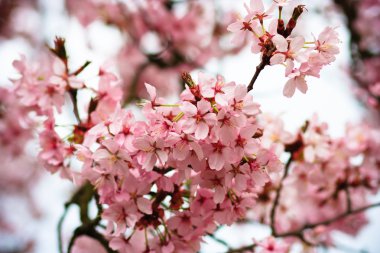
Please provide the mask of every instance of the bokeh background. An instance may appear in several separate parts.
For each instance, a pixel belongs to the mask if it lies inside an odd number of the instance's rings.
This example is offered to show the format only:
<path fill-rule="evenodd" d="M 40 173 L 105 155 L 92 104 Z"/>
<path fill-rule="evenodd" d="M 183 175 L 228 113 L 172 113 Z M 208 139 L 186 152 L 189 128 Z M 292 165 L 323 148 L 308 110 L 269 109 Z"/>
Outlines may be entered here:
<path fill-rule="evenodd" d="M 349 70 L 351 58 L 349 48 L 349 35 L 344 22 L 344 16 L 338 12 L 330 0 L 304 0 L 308 10 L 302 17 L 297 31 L 312 39 L 313 35 L 321 32 L 325 26 L 337 27 L 342 42 L 340 46 L 341 51 L 336 62 L 323 70 L 320 79 L 309 79 L 309 92 L 305 95 L 298 93 L 290 100 L 282 96 L 282 90 L 285 80 L 282 66 L 267 68 L 263 71 L 255 85 L 253 93 L 255 100 L 262 105 L 262 111 L 281 115 L 288 129 L 295 129 L 315 113 L 324 121 L 328 123 L 332 136 L 340 136 L 344 134 L 344 126 L 349 122 L 358 122 L 363 119 L 373 120 L 358 100 L 354 93 L 355 84 L 350 77 Z M 0 14 L 0 86 L 12 85 L 8 78 L 18 77 L 11 62 L 22 54 L 32 58 L 40 50 L 45 50 L 46 43 L 51 44 L 56 35 L 66 38 L 71 64 L 78 67 L 86 60 L 93 61 L 85 73 L 89 79 L 97 71 L 100 66 L 114 57 L 123 45 L 122 34 L 115 28 L 106 25 L 99 20 L 84 28 L 76 18 L 69 16 L 63 0 L 24 0 L 21 8 L 16 8 L 7 16 L 3 9 Z M 27 143 L 28 163 L 27 169 L 18 165 L 18 160 L 0 164 L 0 172 L 12 170 L 14 175 L 0 179 L 0 214 L 6 219 L 6 224 L 0 224 L 0 228 L 11 226 L 9 230 L 0 230 L 0 253 L 21 252 L 33 247 L 35 252 L 57 252 L 57 223 L 64 210 L 64 202 L 68 200 L 74 189 L 72 183 L 61 179 L 58 175 L 49 175 L 31 158 L 38 153 L 37 143 Z M 249 46 L 237 54 L 220 59 L 213 59 L 201 70 L 214 74 L 221 74 L 229 81 L 233 80 L 239 83 L 248 83 L 260 58 L 250 53 Z M 380 228 L 380 209 L 372 209 L 367 212 L 370 219 L 369 225 L 355 238 L 337 233 L 336 238 L 341 245 L 340 249 L 325 252 L 361 252 L 376 253 L 380 252 L 380 245 L 378 232 Z M 254 224 L 238 225 L 218 231 L 217 235 L 234 246 L 250 243 L 253 236 L 257 239 L 263 238 L 271 232 L 267 229 Z M 69 239 L 71 231 L 79 224 L 76 207 L 72 207 L 64 224 L 64 236 Z M 218 8 L 244 11 L 243 5 L 245 1 L 237 0 L 214 0 Z M 210 240 L 206 239 L 202 252 L 223 252 L 224 248 Z M 12 0 L 0 0 L 0 6 L 12 5 Z M 16 32 L 5 27 L 10 21 Z"/>

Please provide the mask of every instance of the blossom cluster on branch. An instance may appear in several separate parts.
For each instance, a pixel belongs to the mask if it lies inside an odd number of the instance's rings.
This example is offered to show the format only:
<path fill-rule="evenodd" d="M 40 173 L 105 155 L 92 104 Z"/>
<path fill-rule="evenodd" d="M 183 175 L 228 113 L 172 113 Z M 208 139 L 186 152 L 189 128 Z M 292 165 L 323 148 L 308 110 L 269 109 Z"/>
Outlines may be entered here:
<path fill-rule="evenodd" d="M 363 211 L 380 205 L 370 203 L 369 197 L 378 193 L 380 182 L 380 131 L 365 123 L 347 125 L 344 137 L 334 138 L 329 135 L 327 124 L 319 121 L 315 114 L 294 132 L 287 131 L 281 118 L 261 111 L 251 92 L 258 77 L 265 67 L 272 65 L 283 65 L 288 79 L 283 91 L 284 96 L 291 97 L 297 89 L 303 93 L 307 91 L 306 76 L 318 77 L 322 68 L 332 63 L 339 52 L 339 38 L 335 29 L 328 27 L 311 41 L 293 32 L 305 8 L 304 4 L 296 6 L 286 23 L 281 12 L 288 6 L 289 0 L 275 0 L 269 8 L 265 8 L 261 0 L 252 0 L 246 7 L 246 16 L 235 21 L 229 19 L 230 25 L 211 20 L 207 13 L 207 4 L 189 1 L 186 14 L 180 17 L 174 10 L 177 1 L 154 1 L 123 3 L 86 0 L 81 2 L 67 1 L 68 8 L 86 26 L 98 18 L 119 28 L 127 37 L 127 42 L 120 59 L 127 67 L 119 65 L 123 82 L 103 66 L 96 74 L 97 87 L 93 87 L 80 75 L 91 62 L 85 62 L 78 69 L 71 69 L 64 38 L 57 37 L 49 52 L 41 52 L 38 61 L 28 61 L 24 55 L 12 63 L 20 77 L 12 79 L 14 87 L 0 90 L 0 142 L 6 151 L 16 155 L 25 149 L 21 144 L 32 137 L 32 131 L 37 130 L 40 146 L 39 161 L 46 170 L 73 182 L 79 189 L 65 205 L 65 211 L 58 225 L 59 252 L 77 253 L 98 252 L 153 252 L 157 253 L 198 252 L 205 237 L 210 237 L 225 247 L 226 252 L 268 252 L 287 253 L 298 247 L 304 252 L 315 252 L 319 246 L 335 248 L 333 232 L 338 231 L 354 236 L 368 223 Z M 226 81 L 221 75 L 213 76 L 200 71 L 196 81 L 187 71 L 203 65 L 212 57 L 239 51 L 246 41 L 251 43 L 251 52 L 260 55 L 260 62 L 248 86 Z M 236 249 L 214 235 L 216 231 L 231 224 L 257 222 L 270 228 L 270 235 L 259 241 L 252 233 L 252 243 Z M 81 223 L 74 231 L 69 241 L 63 241 L 62 228 L 65 216 L 71 205 L 78 205 Z M 171 75 L 176 79 L 180 77 L 184 87 L 177 102 L 167 99 L 168 91 L 172 92 Z M 144 52 L 144 41 L 153 31 L 159 40 L 160 49 L 156 53 Z M 227 34 L 227 29 L 232 32 L 235 45 L 228 49 L 222 48 L 218 41 Z M 127 105 L 145 93 L 149 98 L 138 102 L 144 120 Z M 72 111 L 74 122 L 60 123 L 60 115 Z M 96 218 L 88 214 L 93 199 L 97 210 Z M 12 99 L 18 102 L 11 107 Z M 62 127 L 68 135 L 62 135 Z"/>
<path fill-rule="evenodd" d="M 299 36 L 291 35 L 297 24 L 298 19 L 305 9 L 305 5 L 300 5 L 295 8 L 291 17 L 286 26 L 282 17 L 282 13 L 283 7 L 290 1 L 283 1 L 275 2 L 266 10 L 261 0 L 250 1 L 250 6 L 246 6 L 247 15 L 228 26 L 229 30 L 235 33 L 233 43 L 240 43 L 247 36 L 252 43 L 251 51 L 256 54 L 261 53 L 261 64 L 257 67 L 257 71 L 261 71 L 267 65 L 274 65 L 281 64 L 285 66 L 285 76 L 289 78 L 288 82 L 284 85 L 283 96 L 292 97 L 296 89 L 306 94 L 308 87 L 305 78 L 307 76 L 319 77 L 319 73 L 323 66 L 327 65 L 335 60 L 335 55 L 339 53 L 338 45 L 339 41 L 337 32 L 332 28 L 328 27 L 313 41 L 307 42 L 303 36 Z M 251 89 L 257 77 L 255 75 L 247 88 Z M 278 6 L 278 18 L 273 18 L 272 14 L 276 9 Z M 265 21 L 269 21 L 268 28 L 265 27 Z"/>

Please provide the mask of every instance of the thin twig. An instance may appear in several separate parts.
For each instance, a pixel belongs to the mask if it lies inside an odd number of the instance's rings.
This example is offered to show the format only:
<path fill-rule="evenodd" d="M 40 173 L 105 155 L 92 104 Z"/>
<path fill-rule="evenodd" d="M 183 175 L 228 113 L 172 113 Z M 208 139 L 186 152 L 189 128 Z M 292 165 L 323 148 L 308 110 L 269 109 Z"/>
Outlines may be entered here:
<path fill-rule="evenodd" d="M 279 186 L 276 191 L 276 193 L 273 205 L 271 210 L 270 217 L 270 226 L 272 230 L 272 235 L 276 236 L 277 235 L 275 226 L 276 212 L 279 202 L 281 196 L 281 192 L 283 187 L 283 183 L 289 173 L 289 169 L 292 161 L 292 153 L 285 166 L 285 170 L 282 178 L 281 179 Z"/>
<path fill-rule="evenodd" d="M 77 101 L 77 90 L 75 89 L 70 89 L 69 91 L 70 97 L 72 101 L 73 107 L 73 112 L 76 119 L 79 125 L 81 122 L 81 121 L 78 108 Z"/>
<path fill-rule="evenodd" d="M 323 225 L 329 225 L 335 222 L 354 214 L 360 213 L 369 209 L 377 207 L 380 207 L 380 203 L 373 203 L 375 204 L 368 205 L 354 210 L 348 211 L 333 218 L 320 222 L 311 224 L 307 224 L 300 228 L 300 229 L 288 232 L 276 234 L 275 237 L 279 238 L 288 237 L 296 237 L 302 239 L 300 240 L 304 239 L 303 234 L 304 230 L 308 229 L 312 229 L 318 226 Z M 240 253 L 244 252 L 248 250 L 253 250 L 257 245 L 255 243 L 239 248 L 235 249 L 231 249 L 225 253 Z M 306 241 L 302 241 L 309 245 L 310 243 Z"/>
<path fill-rule="evenodd" d="M 128 91 L 129 91 L 129 93 L 127 97 L 125 99 L 123 105 L 124 103 L 124 106 L 128 105 L 131 102 L 137 98 L 137 86 L 138 86 L 141 75 L 150 64 L 150 62 L 145 62 L 138 67 L 132 80 L 131 81 L 130 87 Z"/>
<path fill-rule="evenodd" d="M 227 247 L 228 248 L 230 248 L 230 245 L 225 241 L 221 239 L 216 237 L 214 234 L 208 233 L 207 236 L 208 236 L 212 239 L 220 244 L 221 244 Z"/>
<path fill-rule="evenodd" d="M 257 245 L 254 243 L 243 247 L 242 247 L 234 249 L 231 249 L 226 252 L 227 253 L 241 253 L 245 252 L 249 250 L 254 250 Z"/>
<path fill-rule="evenodd" d="M 247 90 L 248 92 L 253 89 L 253 86 L 257 79 L 260 73 L 265 67 L 267 64 L 267 62 L 263 60 L 262 60 L 260 64 L 256 67 L 256 70 L 247 88 Z"/>
<path fill-rule="evenodd" d="M 276 237 L 281 237 L 296 236 L 301 232 L 307 229 L 312 229 L 318 226 L 324 225 L 326 226 L 349 216 L 362 212 L 372 208 L 379 207 L 380 207 L 380 203 L 376 203 L 374 204 L 368 205 L 360 208 L 345 212 L 332 218 L 325 220 L 324 221 L 315 223 L 307 224 L 300 228 L 300 229 L 288 232 L 282 233 L 277 234 Z"/>
<path fill-rule="evenodd" d="M 346 199 L 347 207 L 347 211 L 350 211 L 348 212 L 352 211 L 352 203 L 350 194 L 348 185 L 344 190 L 345 191 Z"/>
<path fill-rule="evenodd" d="M 64 211 L 59 220 L 57 227 L 58 237 L 58 241 L 59 253 L 64 253 L 63 247 L 62 236 L 62 227 L 63 223 L 68 211 L 69 207 L 69 205 L 65 205 Z"/>

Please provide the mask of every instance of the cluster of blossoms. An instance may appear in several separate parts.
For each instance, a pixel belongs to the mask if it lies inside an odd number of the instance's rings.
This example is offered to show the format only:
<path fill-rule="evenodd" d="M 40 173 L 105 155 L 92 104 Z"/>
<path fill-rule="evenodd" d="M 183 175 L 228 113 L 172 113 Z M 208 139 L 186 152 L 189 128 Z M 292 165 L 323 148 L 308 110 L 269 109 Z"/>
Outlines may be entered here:
<path fill-rule="evenodd" d="M 218 225 L 231 224 L 245 216 L 246 210 L 254 205 L 258 192 L 271 177 L 281 171 L 282 165 L 272 151 L 263 148 L 259 140 L 261 133 L 257 120 L 260 106 L 252 101 L 252 96 L 247 93 L 246 86 L 233 83 L 225 83 L 221 77 L 213 78 L 200 73 L 198 85 L 186 76 L 189 86 L 181 95 L 181 101 L 177 104 L 168 104 L 161 98 L 157 97 L 155 88 L 146 83 L 151 100 L 144 103 L 143 112 L 148 121 L 136 121 L 131 113 L 119 107 L 110 117 L 92 127 L 85 136 L 82 144 L 74 147 L 79 151 L 75 154 L 85 164 L 75 180 L 88 180 L 95 186 L 100 197 L 100 203 L 108 205 L 101 217 L 108 221 L 107 234 L 110 238 L 110 247 L 121 252 L 142 252 L 148 248 L 157 252 L 191 252 L 199 250 L 202 237 L 214 231 Z M 149 234 L 146 243 L 131 238 L 145 232 Z"/>
<path fill-rule="evenodd" d="M 23 55 L 20 60 L 14 61 L 13 65 L 19 73 L 21 78 L 13 80 L 14 86 L 13 95 L 28 112 L 34 111 L 38 116 L 45 118 L 44 127 L 44 131 L 40 133 L 39 138 L 42 149 L 39 155 L 40 160 L 46 169 L 53 173 L 60 170 L 63 176 L 69 178 L 73 178 L 69 170 L 70 158 L 75 150 L 71 143 L 83 142 L 83 136 L 89 125 L 102 121 L 106 117 L 103 115 L 109 115 L 120 101 L 122 97 L 120 88 L 117 84 L 113 84 L 117 77 L 102 68 L 101 67 L 98 74 L 99 84 L 96 92 L 97 96 L 92 99 L 88 107 L 95 106 L 97 111 L 92 111 L 88 118 L 87 123 L 81 121 L 77 104 L 78 91 L 86 90 L 90 90 L 78 76 L 88 64 L 88 61 L 81 67 L 74 71 L 69 70 L 65 48 L 63 39 L 57 38 L 55 42 L 55 47 L 50 49 L 55 55 L 44 56 L 37 62 L 28 63 Z M 55 112 L 62 113 L 62 108 L 66 105 L 68 98 L 72 100 L 74 115 L 78 124 L 73 126 L 72 134 L 68 137 L 69 143 L 63 141 L 56 131 L 56 125 L 54 116 Z"/>
<path fill-rule="evenodd" d="M 154 252 L 198 252 L 203 237 L 213 233 L 219 226 L 232 224 L 239 220 L 249 219 L 270 225 L 274 235 L 254 245 L 265 252 L 275 249 L 286 253 L 297 240 L 283 241 L 282 237 L 298 237 L 313 245 L 334 246 L 329 232 L 339 230 L 351 234 L 356 234 L 367 221 L 362 213 L 328 224 L 324 222 L 367 205 L 366 195 L 379 191 L 380 175 L 378 152 L 380 145 L 380 134 L 366 125 L 350 126 L 346 129 L 348 138 L 332 139 L 327 132 L 327 126 L 314 118 L 295 134 L 285 131 L 281 119 L 260 113 L 260 107 L 247 92 L 246 86 L 225 82 L 221 76 L 212 77 L 200 72 L 197 84 L 187 73 L 182 76 L 188 87 L 182 92 L 179 103 L 171 104 L 156 95 L 156 90 L 152 85 L 145 84 L 150 99 L 141 103 L 146 121 L 137 121 L 131 112 L 120 107 L 122 97 L 114 75 L 103 70 L 99 74 L 99 86 L 88 105 L 88 114 L 78 118 L 69 138 L 63 139 L 57 134 L 52 108 L 60 110 L 63 103 L 47 104 L 38 101 L 48 101 L 52 93 L 42 93 L 28 105 L 47 118 L 39 135 L 42 149 L 39 156 L 46 169 L 54 173 L 60 171 L 61 175 L 80 185 L 89 182 L 97 191 L 99 204 L 104 208 L 101 214 L 102 221 L 106 223 L 106 229 L 102 233 L 109 242 L 109 247 L 118 252 L 143 252 L 147 250 Z M 16 61 L 15 65 L 23 76 L 17 80 L 15 92 L 23 102 L 25 87 L 33 87 L 35 82 L 46 80 L 49 85 L 63 79 L 61 72 L 44 72 L 44 78 L 38 75 L 23 61 Z M 103 247 L 82 236 L 73 247 L 73 252 L 85 252 Z M 69 82 L 80 83 L 76 75 L 68 74 L 62 96 L 84 89 L 84 85 L 71 86 Z M 83 163 L 79 170 L 70 165 L 74 156 Z M 279 158 L 285 154 L 290 157 L 285 169 Z M 314 248 L 304 244 L 310 250 Z"/>
<path fill-rule="evenodd" d="M 211 1 L 185 1 L 163 0 L 128 1 L 86 0 L 79 2 L 75 0 L 65 0 L 69 13 L 75 17 L 86 27 L 95 21 L 102 21 L 109 26 L 117 28 L 123 36 L 123 46 L 117 53 L 115 59 L 123 82 L 124 100 L 129 102 L 146 94 L 144 82 L 152 82 L 163 95 L 180 94 L 180 73 L 187 72 L 205 65 L 210 59 L 216 57 L 220 58 L 226 55 L 238 53 L 243 45 L 231 46 L 223 42 L 228 35 L 226 28 L 233 18 L 232 12 L 226 12 L 218 8 L 218 4 Z"/>
<path fill-rule="evenodd" d="M 281 119 L 264 114 L 263 120 L 266 127 L 262 139 L 264 146 L 277 150 L 277 156 L 285 152 L 291 154 L 286 167 L 288 174 L 279 181 L 273 181 L 265 186 L 259 195 L 259 199 L 250 214 L 250 218 L 272 225 L 276 235 L 280 237 L 285 234 L 296 236 L 301 234 L 311 250 L 310 245 L 319 245 L 333 246 L 334 242 L 330 232 L 338 230 L 354 237 L 367 222 L 364 213 L 357 213 L 344 219 L 340 216 L 369 204 L 365 197 L 377 193 L 379 189 L 380 175 L 379 151 L 380 147 L 380 132 L 364 123 L 353 125 L 347 125 L 345 136 L 340 138 L 333 138 L 329 136 L 326 122 L 321 124 L 315 116 L 309 121 L 295 134 L 291 134 L 283 129 Z M 273 212 L 273 203 L 276 197 L 276 192 L 280 184 L 282 188 L 277 209 Z"/>
<path fill-rule="evenodd" d="M 124 104 L 136 99 L 145 94 L 144 81 L 154 81 L 161 93 L 168 95 L 178 94 L 180 85 L 180 73 L 205 65 L 209 59 L 239 52 L 242 47 L 229 46 L 222 42 L 228 34 L 226 27 L 232 19 L 232 12 L 222 13 L 220 6 L 211 2 L 190 2 L 152 0 L 146 1 L 74 1 L 66 0 L 68 15 L 76 17 L 86 27 L 95 21 L 101 20 L 106 25 L 117 28 L 122 35 L 123 46 L 117 53 L 115 58 L 122 81 L 122 86 L 109 87 L 109 83 L 116 78 L 104 69 L 100 70 L 99 77 L 101 81 L 96 96 L 90 105 L 96 106 L 96 112 L 91 113 L 91 123 L 97 123 L 113 111 L 116 103 L 120 101 L 120 96 L 124 96 Z M 38 116 L 49 116 L 44 125 L 46 130 L 39 136 L 43 151 L 39 156 L 40 161 L 51 172 L 57 172 L 61 167 L 61 175 L 68 178 L 72 177 L 68 169 L 74 149 L 71 144 L 63 141 L 55 129 L 54 109 L 66 111 L 67 100 L 76 96 L 77 91 L 90 88 L 84 87 L 82 82 L 74 80 L 79 73 L 70 72 L 62 61 L 49 56 L 42 56 L 41 47 L 45 42 L 45 33 L 40 30 L 46 28 L 44 22 L 49 11 L 53 5 L 49 1 L 39 3 L 35 0 L 13 0 L 11 1 L 0 1 L 0 15 L 2 19 L 0 26 L 0 39 L 4 39 L 21 37 L 31 44 L 31 50 L 35 50 L 39 55 L 39 59 L 33 63 L 26 63 L 25 59 L 15 62 L 15 66 L 22 76 L 22 80 L 15 81 L 17 87 L 8 94 L 9 100 L 17 100 L 27 113 L 34 111 Z M 6 121 L 0 131 L 0 142 L 3 148 L 14 148 L 13 153 L 19 153 L 25 142 L 22 136 L 29 134 L 32 130 L 16 132 L 20 129 L 10 121 Z M 29 171 L 23 172 L 21 163 L 14 163 L 3 163 L 2 172 L 10 175 L 3 176 L 2 189 L 13 188 L 16 184 L 12 184 L 16 171 L 10 168 L 19 167 L 18 175 L 28 177 Z M 69 140 L 75 137 L 77 143 L 88 127 L 75 125 Z M 12 114 L 13 110 L 6 107 L 4 120 L 26 119 L 25 115 Z M 156 42 L 152 49 L 151 44 L 152 36 Z M 28 157 L 24 162 L 34 164 Z M 7 94 L 1 90 L 2 99 Z M 24 23 L 27 15 L 28 22 Z M 32 166 L 35 170 L 39 166 Z M 16 158 L 21 161 L 20 155 Z"/>
<path fill-rule="evenodd" d="M 285 85 L 283 91 L 284 96 L 292 97 L 296 89 L 306 94 L 308 87 L 305 78 L 309 76 L 319 77 L 321 69 L 335 60 L 335 55 L 339 53 L 338 45 L 339 41 L 337 32 L 332 28 L 328 27 L 316 38 L 308 43 L 303 36 L 292 34 L 298 19 L 304 10 L 304 6 L 300 5 L 295 8 L 291 17 L 286 26 L 282 17 L 282 12 L 283 8 L 290 1 L 276 1 L 266 10 L 261 0 L 251 0 L 250 6 L 245 5 L 247 13 L 246 16 L 229 25 L 228 30 L 235 33 L 233 43 L 239 44 L 247 38 L 252 43 L 251 50 L 253 54 L 261 54 L 261 63 L 258 67 L 259 72 L 267 65 L 275 65 L 280 64 L 285 66 L 285 76 L 289 79 Z M 273 18 L 272 14 L 276 9 L 278 6 L 279 18 Z M 267 27 L 264 24 L 269 23 Z"/>
<path fill-rule="evenodd" d="M 19 144 L 30 138 L 33 124 L 29 119 L 31 112 L 44 121 L 38 134 L 41 148 L 38 157 L 45 169 L 71 181 L 80 188 L 66 206 L 77 204 L 80 210 L 81 225 L 75 230 L 68 246 L 68 252 L 82 253 L 95 252 L 153 252 L 157 253 L 198 252 L 205 236 L 212 236 L 221 226 L 253 220 L 271 228 L 271 236 L 238 249 L 226 248 L 230 252 L 267 252 L 288 253 L 293 247 L 302 246 L 304 252 L 315 252 L 317 246 L 334 247 L 332 232 L 338 230 L 351 235 L 356 235 L 367 221 L 362 211 L 380 204 L 371 205 L 366 197 L 378 193 L 380 182 L 380 132 L 365 124 L 349 125 L 344 138 L 332 138 L 328 133 L 327 125 L 314 117 L 295 133 L 287 132 L 281 119 L 261 112 L 260 107 L 249 93 L 255 80 L 248 86 L 225 81 L 222 76 L 213 77 L 201 72 L 196 83 L 186 71 L 181 77 L 186 86 L 177 103 L 172 103 L 157 95 L 171 77 L 168 73 L 179 76 L 178 72 L 202 65 L 212 56 L 240 49 L 246 37 L 252 41 L 252 52 L 262 54 L 254 79 L 266 65 L 284 64 L 289 79 L 284 89 L 284 96 L 291 97 L 297 89 L 304 93 L 307 89 L 305 76 L 318 76 L 321 68 L 335 60 L 339 40 L 334 29 L 328 27 L 312 42 L 306 42 L 302 36 L 293 36 L 293 30 L 305 6 L 297 6 L 285 27 L 281 14 L 289 0 L 275 1 L 267 11 L 261 0 L 252 0 L 245 17 L 229 26 L 229 30 L 234 32 L 236 46 L 226 51 L 217 43 L 225 31 L 221 31 L 226 24 L 212 23 L 207 31 L 203 30 L 210 19 L 203 4 L 190 2 L 186 5 L 189 9 L 184 16 L 177 14 L 175 1 L 113 2 L 82 0 L 83 8 L 74 7 L 74 1 L 67 1 L 69 8 L 86 25 L 98 18 L 100 13 L 103 20 L 118 27 L 128 35 L 124 58 L 128 55 L 128 68 L 120 66 L 127 72 L 122 81 L 133 86 L 125 90 L 115 75 L 101 67 L 97 73 L 98 87 L 93 88 L 78 77 L 89 63 L 75 70 L 70 70 L 64 40 L 57 37 L 52 53 L 35 63 L 28 63 L 24 56 L 13 64 L 20 75 L 11 90 L 0 90 L 0 140 L 8 151 L 17 155 L 23 147 Z M 160 90 L 146 82 L 144 86 L 149 98 L 140 103 L 145 120 L 138 120 L 132 112 L 124 107 L 125 102 L 139 95 L 141 83 L 149 80 L 148 75 L 155 78 Z M 57 115 L 71 108 L 76 122 L 67 126 L 70 135 L 62 136 Z M 157 34 L 161 48 L 155 53 L 143 52 L 144 40 L 152 31 Z M 94 198 L 99 213 L 94 219 L 88 216 L 88 206 Z M 78 100 L 84 92 L 92 94 L 83 108 L 79 108 Z M 278 7 L 279 17 L 272 20 L 266 29 L 264 25 Z M 14 107 L 9 106 L 14 98 L 19 102 Z M 10 136 L 19 138 L 19 142 L 11 142 Z M 288 158 L 284 165 L 279 158 Z"/>

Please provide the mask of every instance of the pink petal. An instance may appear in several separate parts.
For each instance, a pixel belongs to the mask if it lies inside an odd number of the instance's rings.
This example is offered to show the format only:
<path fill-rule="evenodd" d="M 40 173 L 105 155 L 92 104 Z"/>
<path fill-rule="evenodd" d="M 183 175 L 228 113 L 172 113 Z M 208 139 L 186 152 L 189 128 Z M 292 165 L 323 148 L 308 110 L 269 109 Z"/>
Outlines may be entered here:
<path fill-rule="evenodd" d="M 225 163 L 224 159 L 222 155 L 217 153 L 214 153 L 210 155 L 208 159 L 209 165 L 211 169 L 216 170 L 218 171 L 222 169 Z"/>
<path fill-rule="evenodd" d="M 149 171 L 152 170 L 157 160 L 155 155 L 152 153 L 147 153 L 145 157 L 143 158 L 145 159 L 143 165 L 143 167 L 144 169 Z"/>
<path fill-rule="evenodd" d="M 308 88 L 306 81 L 303 77 L 299 77 L 295 78 L 296 80 L 296 85 L 297 89 L 303 93 L 304 95 L 307 92 Z"/>
<path fill-rule="evenodd" d="M 242 45 L 247 33 L 247 32 L 243 30 L 240 30 L 236 32 L 233 37 L 231 41 L 232 44 L 237 45 Z"/>
<path fill-rule="evenodd" d="M 190 145 L 192 149 L 195 153 L 197 156 L 199 160 L 203 159 L 204 156 L 203 151 L 200 145 L 196 142 L 191 142 Z"/>
<path fill-rule="evenodd" d="M 235 89 L 234 90 L 234 98 L 238 101 L 243 100 L 244 98 L 247 94 L 247 90 L 246 86 L 242 85 L 236 85 Z"/>
<path fill-rule="evenodd" d="M 208 136 L 209 130 L 209 126 L 204 122 L 200 122 L 197 126 L 195 132 L 195 138 L 199 140 L 204 139 Z"/>
<path fill-rule="evenodd" d="M 178 160 L 181 161 L 182 161 L 186 158 L 189 153 L 189 146 L 187 144 L 183 145 L 179 144 L 181 145 L 176 145 L 176 146 L 173 151 L 173 157 Z"/>
<path fill-rule="evenodd" d="M 217 118 L 215 114 L 213 113 L 210 113 L 206 114 L 203 118 L 206 123 L 211 126 L 212 125 L 216 123 Z"/>
<path fill-rule="evenodd" d="M 270 64 L 273 65 L 280 64 L 284 62 L 286 58 L 284 54 L 278 53 L 274 55 L 270 58 Z"/>
<path fill-rule="evenodd" d="M 197 114 L 197 107 L 191 103 L 186 101 L 182 103 L 181 109 L 185 114 L 189 116 L 193 116 Z"/>
<path fill-rule="evenodd" d="M 297 37 L 296 37 L 291 40 L 290 47 L 290 51 L 295 52 L 299 51 L 304 45 L 305 41 L 304 37 L 300 36 L 299 36 Z"/>
<path fill-rule="evenodd" d="M 142 197 L 137 199 L 137 206 L 140 211 L 146 214 L 152 214 L 152 209 L 151 202 L 147 199 Z"/>
<path fill-rule="evenodd" d="M 145 83 L 145 86 L 152 102 L 153 101 L 156 99 L 156 88 L 151 85 L 147 83 Z"/>
<path fill-rule="evenodd" d="M 296 82 L 294 78 L 293 78 L 289 80 L 288 80 L 284 87 L 283 91 L 283 95 L 289 98 L 293 96 L 295 91 L 296 86 Z"/>
<path fill-rule="evenodd" d="M 151 145 L 150 141 L 144 138 L 138 138 L 133 141 L 133 146 L 137 149 L 147 152 L 148 152 L 152 149 L 152 145 Z"/>
<path fill-rule="evenodd" d="M 241 30 L 242 26 L 242 21 L 239 20 L 235 22 L 230 24 L 229 26 L 228 24 L 227 30 L 231 32 L 237 32 Z"/>
<path fill-rule="evenodd" d="M 294 68 L 294 62 L 290 59 L 289 58 L 286 62 L 286 65 L 285 76 L 289 76 L 292 72 Z"/>
<path fill-rule="evenodd" d="M 218 186 L 216 187 L 215 188 L 215 193 L 213 198 L 215 203 L 217 204 L 222 203 L 225 198 L 225 189 L 223 187 L 219 186 Z"/>
<path fill-rule="evenodd" d="M 305 161 L 310 162 L 310 163 L 314 162 L 315 156 L 315 151 L 311 146 L 307 146 L 304 150 L 304 157 Z"/>
<path fill-rule="evenodd" d="M 283 52 L 287 52 L 288 50 L 288 43 L 286 39 L 281 35 L 277 35 L 279 34 L 275 35 L 272 39 L 272 40 L 276 47 L 278 51 Z"/>
<path fill-rule="evenodd" d="M 156 152 L 159 162 L 163 165 L 165 164 L 168 159 L 168 155 L 165 151 L 159 150 L 156 151 Z"/>
<path fill-rule="evenodd" d="M 107 151 L 108 149 L 110 153 L 114 154 L 118 151 L 119 147 L 119 146 L 114 140 L 108 139 L 109 140 L 104 140 L 101 144 L 107 148 Z"/>
<path fill-rule="evenodd" d="M 259 13 L 263 13 L 264 11 L 264 5 L 262 0 L 251 0 L 250 3 L 250 7 L 251 11 Z"/>
<path fill-rule="evenodd" d="M 207 101 L 203 99 L 197 103 L 197 107 L 199 112 L 202 114 L 203 114 L 210 111 L 211 109 L 211 104 Z"/>
<path fill-rule="evenodd" d="M 101 148 L 97 150 L 96 150 L 93 155 L 93 159 L 96 161 L 102 160 L 104 159 L 108 159 L 106 158 L 110 157 L 110 153 L 106 150 Z"/>

